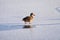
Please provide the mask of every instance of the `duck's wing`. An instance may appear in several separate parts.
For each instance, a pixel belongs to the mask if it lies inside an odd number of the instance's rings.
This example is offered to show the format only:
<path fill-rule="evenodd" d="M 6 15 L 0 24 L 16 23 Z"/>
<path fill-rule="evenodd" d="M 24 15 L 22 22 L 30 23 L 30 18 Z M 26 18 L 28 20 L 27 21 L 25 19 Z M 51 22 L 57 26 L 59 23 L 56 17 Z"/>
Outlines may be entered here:
<path fill-rule="evenodd" d="M 25 16 L 27 17 L 23 18 L 23 20 L 30 20 L 30 16 Z"/>
<path fill-rule="evenodd" d="M 30 19 L 30 16 L 26 16 L 25 18 Z"/>

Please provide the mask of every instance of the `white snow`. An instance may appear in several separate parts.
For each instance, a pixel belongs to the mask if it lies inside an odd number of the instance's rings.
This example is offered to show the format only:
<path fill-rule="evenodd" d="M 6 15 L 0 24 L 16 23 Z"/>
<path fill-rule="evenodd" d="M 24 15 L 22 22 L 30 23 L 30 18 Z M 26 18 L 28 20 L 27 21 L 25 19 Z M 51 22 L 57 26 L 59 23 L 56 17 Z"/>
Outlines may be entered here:
<path fill-rule="evenodd" d="M 60 27 L 58 26 L 38 26 L 40 27 L 32 28 L 24 29 L 20 29 L 12 30 L 0 31 L 0 40 L 60 40 Z"/>

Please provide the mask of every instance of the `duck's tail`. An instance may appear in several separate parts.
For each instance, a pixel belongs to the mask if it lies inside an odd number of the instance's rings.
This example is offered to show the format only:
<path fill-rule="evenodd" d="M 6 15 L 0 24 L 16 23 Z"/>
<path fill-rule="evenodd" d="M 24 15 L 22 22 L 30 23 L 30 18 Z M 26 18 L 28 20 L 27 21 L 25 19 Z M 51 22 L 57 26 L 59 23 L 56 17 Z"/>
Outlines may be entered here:
<path fill-rule="evenodd" d="M 23 18 L 22 21 L 24 20 Z"/>
<path fill-rule="evenodd" d="M 23 18 L 22 20 L 23 22 L 25 18 Z"/>

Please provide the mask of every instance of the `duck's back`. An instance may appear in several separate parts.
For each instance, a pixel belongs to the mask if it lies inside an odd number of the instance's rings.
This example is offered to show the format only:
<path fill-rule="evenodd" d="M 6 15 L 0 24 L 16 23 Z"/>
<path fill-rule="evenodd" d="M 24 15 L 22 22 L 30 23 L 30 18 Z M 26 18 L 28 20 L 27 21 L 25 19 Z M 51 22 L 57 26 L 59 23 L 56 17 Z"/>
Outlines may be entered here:
<path fill-rule="evenodd" d="M 22 21 L 29 22 L 33 19 L 32 18 L 31 16 L 28 16 L 22 19 L 24 20 Z"/>

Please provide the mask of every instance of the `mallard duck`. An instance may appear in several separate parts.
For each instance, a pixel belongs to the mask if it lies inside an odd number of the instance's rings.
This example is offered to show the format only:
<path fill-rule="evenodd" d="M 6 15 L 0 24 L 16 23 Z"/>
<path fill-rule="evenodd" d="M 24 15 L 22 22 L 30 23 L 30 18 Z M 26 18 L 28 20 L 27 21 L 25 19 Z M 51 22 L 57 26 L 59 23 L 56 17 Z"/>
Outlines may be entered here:
<path fill-rule="evenodd" d="M 33 20 L 33 16 L 35 16 L 35 14 L 31 13 L 30 16 L 26 16 L 26 17 L 22 19 L 25 23 L 25 25 L 28 21 L 30 25 L 32 20 Z"/>

